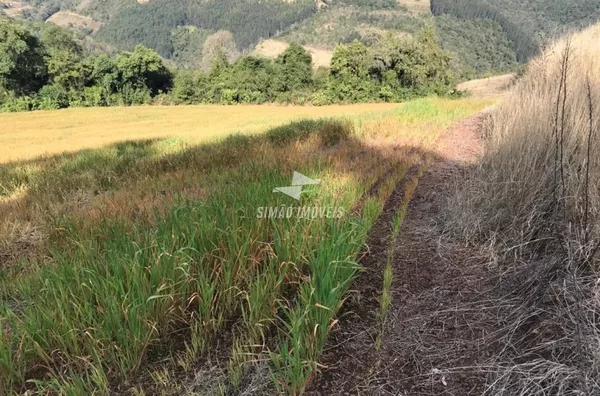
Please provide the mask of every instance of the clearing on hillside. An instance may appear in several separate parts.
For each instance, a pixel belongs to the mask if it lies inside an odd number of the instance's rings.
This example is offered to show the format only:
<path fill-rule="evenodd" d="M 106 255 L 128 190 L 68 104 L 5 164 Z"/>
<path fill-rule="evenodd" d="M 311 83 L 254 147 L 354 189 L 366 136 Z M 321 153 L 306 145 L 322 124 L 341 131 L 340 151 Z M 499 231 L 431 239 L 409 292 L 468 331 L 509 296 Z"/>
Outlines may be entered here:
<path fill-rule="evenodd" d="M 10 17 L 16 17 L 24 11 L 32 8 L 31 6 L 23 2 L 7 0 L 0 1 L 0 5 L 4 4 L 7 8 L 0 8 L 0 16 L 2 12 L 6 15 Z"/>
<path fill-rule="evenodd" d="M 431 5 L 430 0 L 398 0 L 399 4 L 406 7 L 410 11 L 414 13 L 420 14 L 427 13 L 431 13 Z"/>
<path fill-rule="evenodd" d="M 270 58 L 275 58 L 284 52 L 289 47 L 289 43 L 279 40 L 269 39 L 263 41 L 256 46 L 254 52 L 255 54 Z M 303 46 L 303 48 L 311 54 L 313 62 L 313 67 L 316 69 L 320 67 L 329 67 L 331 62 L 332 54 L 331 50 L 317 48 L 310 46 Z"/>
<path fill-rule="evenodd" d="M 70 11 L 59 11 L 47 19 L 47 22 L 51 22 L 55 24 L 63 27 L 84 28 L 90 29 L 91 31 L 95 31 L 99 29 L 102 25 L 101 23 L 96 21 L 90 17 L 78 14 L 74 12 Z"/>
<path fill-rule="evenodd" d="M 473 80 L 461 83 L 457 87 L 458 90 L 466 91 L 476 97 L 492 97 L 509 93 L 509 89 L 516 83 L 517 79 L 516 75 L 513 73 L 481 79 Z"/>

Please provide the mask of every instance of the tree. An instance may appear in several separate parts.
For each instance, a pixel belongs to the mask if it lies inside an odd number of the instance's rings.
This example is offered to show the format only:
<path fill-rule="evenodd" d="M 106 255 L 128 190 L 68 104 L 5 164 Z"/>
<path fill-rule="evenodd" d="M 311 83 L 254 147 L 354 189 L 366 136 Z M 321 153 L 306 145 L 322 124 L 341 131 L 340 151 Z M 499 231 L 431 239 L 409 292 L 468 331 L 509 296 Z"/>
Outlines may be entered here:
<path fill-rule="evenodd" d="M 47 81 L 47 70 L 43 55 L 43 49 L 39 39 L 23 26 L 15 22 L 8 20 L 0 20 L 0 87 L 18 94 L 30 94 L 35 92 L 41 88 Z"/>
<path fill-rule="evenodd" d="M 384 85 L 396 90 L 401 89 L 422 95 L 434 92 L 440 94 L 445 94 L 453 84 L 453 79 L 450 72 L 450 64 L 451 58 L 449 54 L 441 48 L 435 28 L 431 26 L 426 26 L 412 39 L 398 40 L 391 36 L 384 37 L 374 47 L 372 51 L 374 61 L 370 71 L 372 77 Z"/>
<path fill-rule="evenodd" d="M 215 59 L 223 54 L 230 64 L 240 55 L 237 49 L 234 36 L 231 32 L 221 30 L 207 37 L 207 38 L 203 45 L 201 67 L 202 70 L 207 70 L 211 68 Z"/>
<path fill-rule="evenodd" d="M 41 40 L 46 52 L 44 56 L 48 69 L 48 73 L 51 81 L 56 84 L 67 90 L 74 89 L 81 90 L 85 86 L 90 74 L 89 68 L 83 61 L 83 51 L 80 45 L 74 40 L 71 32 L 52 24 L 45 24 L 41 33 Z"/>
<path fill-rule="evenodd" d="M 119 74 L 119 70 L 114 59 L 105 54 L 101 54 L 91 61 L 92 69 L 90 78 L 93 85 L 101 87 L 107 94 L 118 92 L 121 81 Z"/>
<path fill-rule="evenodd" d="M 331 98 L 337 101 L 347 101 L 354 102 L 365 100 L 371 96 L 372 86 L 369 80 L 369 70 L 372 60 L 369 56 L 366 46 L 358 41 L 355 41 L 348 45 L 339 45 L 335 47 L 332 57 L 330 71 L 329 86 L 328 88 Z"/>
<path fill-rule="evenodd" d="M 171 72 L 166 66 L 162 58 L 154 50 L 138 45 L 132 53 L 125 53 L 120 55 L 117 59 L 116 64 L 120 74 L 123 85 L 127 85 L 135 89 L 148 88 L 152 94 L 157 94 L 159 90 L 166 91 L 172 86 L 173 76 Z"/>
<path fill-rule="evenodd" d="M 280 71 L 278 74 L 279 79 L 278 83 L 280 91 L 292 91 L 301 89 L 309 86 L 312 82 L 312 56 L 301 46 L 293 42 L 277 59 L 276 62 L 280 67 Z"/>

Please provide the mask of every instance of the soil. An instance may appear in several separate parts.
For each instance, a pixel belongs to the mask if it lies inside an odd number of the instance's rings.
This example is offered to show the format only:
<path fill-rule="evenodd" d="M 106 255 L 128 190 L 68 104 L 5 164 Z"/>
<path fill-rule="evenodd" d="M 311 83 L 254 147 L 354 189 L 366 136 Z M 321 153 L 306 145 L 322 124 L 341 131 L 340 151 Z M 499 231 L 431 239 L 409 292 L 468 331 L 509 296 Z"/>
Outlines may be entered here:
<path fill-rule="evenodd" d="M 440 138 L 435 151 L 426 155 L 429 163 L 408 206 L 408 212 L 396 244 L 393 265 L 392 304 L 387 313 L 380 350 L 376 350 L 375 341 L 378 334 L 377 317 L 393 211 L 403 203 L 404 183 L 416 175 L 411 171 L 398 185 L 386 205 L 382 215 L 372 230 L 361 262 L 365 269 L 355 283 L 355 290 L 345 304 L 338 327 L 333 331 L 321 361 L 324 367 L 309 388 L 308 395 L 480 395 L 485 383 L 485 371 L 481 367 L 491 355 L 492 341 L 487 348 L 482 339 L 496 330 L 487 328 L 477 317 L 486 310 L 488 271 L 484 257 L 476 252 L 452 242 L 445 235 L 443 211 L 455 183 L 469 167 L 475 166 L 482 152 L 482 143 L 479 131 L 485 112 L 452 126 Z"/>

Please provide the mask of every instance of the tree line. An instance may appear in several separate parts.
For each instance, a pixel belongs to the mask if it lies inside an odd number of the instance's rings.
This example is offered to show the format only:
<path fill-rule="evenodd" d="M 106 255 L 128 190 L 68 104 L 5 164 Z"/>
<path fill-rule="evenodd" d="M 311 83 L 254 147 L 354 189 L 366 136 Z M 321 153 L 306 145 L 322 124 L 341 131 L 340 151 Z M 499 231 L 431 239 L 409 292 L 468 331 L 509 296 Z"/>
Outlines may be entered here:
<path fill-rule="evenodd" d="M 73 37 L 71 32 L 52 24 L 26 25 L 9 19 L 0 20 L 0 103 L 4 111 L 13 111 L 39 109 L 53 109 L 71 106 L 93 106 L 126 105 L 146 103 L 156 96 L 172 88 L 174 74 L 155 51 L 139 45 L 131 52 L 123 52 L 114 57 L 104 54 L 86 54 L 81 46 Z"/>
<path fill-rule="evenodd" d="M 0 21 L 0 111 L 19 111 L 39 109 L 55 109 L 73 106 L 107 106 L 161 103 L 170 104 L 214 103 L 221 104 L 278 102 L 316 105 L 372 101 L 399 101 L 430 94 L 446 95 L 453 92 L 454 79 L 450 71 L 450 55 L 439 46 L 435 28 L 427 26 L 412 38 L 399 40 L 390 36 L 384 37 L 369 47 L 357 41 L 336 46 L 330 67 L 313 71 L 311 54 L 298 44 L 292 44 L 275 59 L 247 56 L 234 61 L 216 46 L 207 70 L 172 70 L 157 52 L 139 44 L 130 52 L 121 52 L 114 55 L 87 53 L 68 31 L 52 24 L 28 25 L 6 19 Z"/>

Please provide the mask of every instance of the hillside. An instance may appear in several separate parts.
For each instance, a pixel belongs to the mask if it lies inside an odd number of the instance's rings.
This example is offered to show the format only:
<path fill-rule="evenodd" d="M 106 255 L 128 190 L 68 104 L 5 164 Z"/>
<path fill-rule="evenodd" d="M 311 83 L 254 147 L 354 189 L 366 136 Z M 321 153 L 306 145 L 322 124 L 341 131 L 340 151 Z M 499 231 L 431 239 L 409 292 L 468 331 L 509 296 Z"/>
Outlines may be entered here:
<path fill-rule="evenodd" d="M 291 45 L 286 42 L 278 40 L 269 39 L 261 42 L 257 45 L 251 54 L 269 58 L 276 58 L 282 54 Z M 329 50 L 308 46 L 304 46 L 304 48 L 312 57 L 312 62 L 315 69 L 322 67 L 329 67 L 333 53 Z"/>
<path fill-rule="evenodd" d="M 95 39 L 121 49 L 131 50 L 138 43 L 154 49 L 162 56 L 186 68 L 194 68 L 201 64 L 203 45 L 210 35 L 220 31 L 232 32 L 232 42 L 226 45 L 230 48 L 235 47 L 235 55 L 252 51 L 263 40 L 275 38 L 322 50 L 331 50 L 337 43 L 348 43 L 356 39 L 369 44 L 388 34 L 401 37 L 413 34 L 427 24 L 436 25 L 444 47 L 452 52 L 454 69 L 461 80 L 517 70 L 519 65 L 538 53 L 538 48 L 567 30 L 587 26 L 600 18 L 600 2 L 593 0 L 533 0 L 525 3 L 514 0 L 360 0 L 328 0 L 324 1 L 304 0 L 289 1 L 273 0 L 227 0 L 198 2 L 193 0 L 23 0 L 19 3 L 11 0 L 1 0 L 5 5 L 5 13 L 33 20 L 49 20 L 65 26 L 71 26 L 93 35 Z"/>
<path fill-rule="evenodd" d="M 121 49 L 130 50 L 138 43 L 154 49 L 162 56 L 185 68 L 196 68 L 202 65 L 202 53 L 206 40 L 218 31 L 232 32 L 231 41 L 225 44 L 232 60 L 241 53 L 251 52 L 264 40 L 276 38 L 281 41 L 300 43 L 319 55 L 340 43 L 348 43 L 355 39 L 370 44 L 389 34 L 398 37 L 410 36 L 427 24 L 435 24 L 444 48 L 452 52 L 454 73 L 462 80 L 515 71 L 525 62 L 538 53 L 538 48 L 567 30 L 587 26 L 600 18 L 600 2 L 593 0 L 561 0 L 555 1 L 533 0 L 525 3 L 514 0 L 491 1 L 487 0 L 300 0 L 292 1 L 270 0 L 227 0 L 198 2 L 193 0 L 24 0 L 17 2 L 10 0 L 1 0 L 5 5 L 5 13 L 12 16 L 21 16 L 31 20 L 46 20 L 77 29 L 92 35 L 96 40 Z"/>

